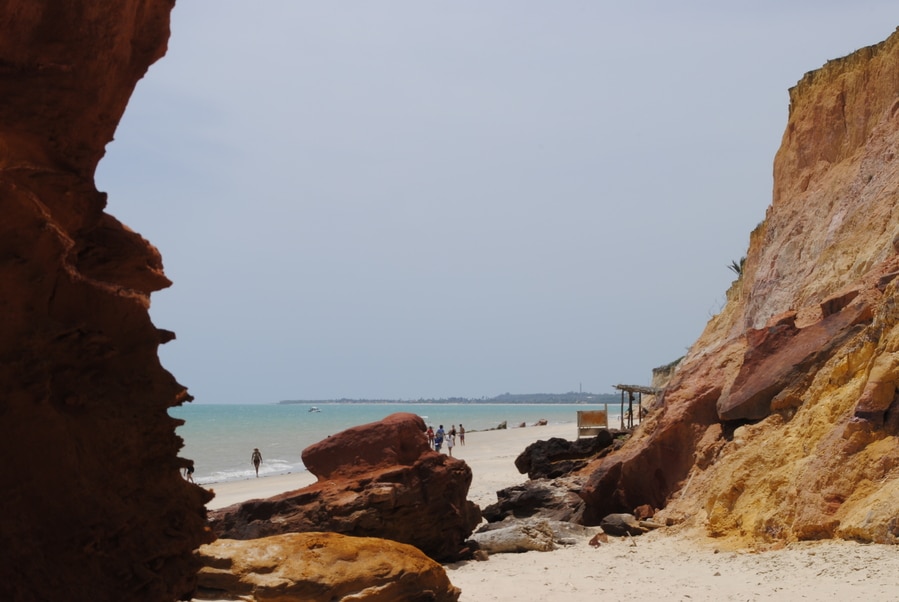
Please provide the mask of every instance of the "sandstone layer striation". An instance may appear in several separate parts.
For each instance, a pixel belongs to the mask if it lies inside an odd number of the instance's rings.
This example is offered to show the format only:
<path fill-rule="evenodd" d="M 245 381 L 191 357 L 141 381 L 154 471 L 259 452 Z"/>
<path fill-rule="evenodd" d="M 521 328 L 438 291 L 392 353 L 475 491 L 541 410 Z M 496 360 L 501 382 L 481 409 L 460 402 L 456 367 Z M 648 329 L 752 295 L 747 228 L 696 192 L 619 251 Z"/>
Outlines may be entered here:
<path fill-rule="evenodd" d="M 899 542 L 899 292 L 895 278 L 899 263 L 899 32 L 888 39 L 807 73 L 790 92 L 790 112 L 782 143 L 774 162 L 773 200 L 762 223 L 752 232 L 742 273 L 728 292 L 728 302 L 678 364 L 648 419 L 620 451 L 592 464 L 582 494 L 587 504 L 585 519 L 594 524 L 611 512 L 628 512 L 642 504 L 665 509 L 656 516 L 711 535 L 774 544 L 798 540 L 836 537 L 887 543 Z"/>
<path fill-rule="evenodd" d="M 3 489 L 0 517 L 0 600 L 174 600 L 193 591 L 198 565 L 192 551 L 212 538 L 205 526 L 205 503 L 211 495 L 180 478 L 182 443 L 166 410 L 189 399 L 185 389 L 160 365 L 156 348 L 174 336 L 152 325 L 148 313 L 150 293 L 169 285 L 157 249 L 105 212 L 106 196 L 95 188 L 94 174 L 138 80 L 166 50 L 172 0 L 67 1 L 9 0 L 0 15 L 0 277 L 0 443 L 4 459 L 0 472 Z"/>

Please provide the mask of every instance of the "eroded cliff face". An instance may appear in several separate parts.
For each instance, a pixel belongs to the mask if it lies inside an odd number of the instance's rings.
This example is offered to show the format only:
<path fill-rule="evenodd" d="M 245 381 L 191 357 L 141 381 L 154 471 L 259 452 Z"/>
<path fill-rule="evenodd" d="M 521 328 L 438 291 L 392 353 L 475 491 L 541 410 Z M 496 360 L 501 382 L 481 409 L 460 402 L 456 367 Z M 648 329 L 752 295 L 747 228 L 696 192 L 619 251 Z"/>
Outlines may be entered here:
<path fill-rule="evenodd" d="M 899 543 L 899 288 L 894 277 L 899 267 L 896 238 L 899 228 L 899 32 L 882 43 L 859 51 L 805 75 L 790 92 L 790 115 L 781 146 L 775 158 L 774 198 L 763 223 L 752 233 L 743 273 L 728 293 L 728 301 L 676 369 L 657 408 L 621 453 L 591 467 L 585 494 L 590 521 L 610 511 L 629 511 L 643 502 L 664 509 L 659 516 L 710 535 L 765 543 L 834 537 Z"/>
<path fill-rule="evenodd" d="M 172 0 L 67 1 L 9 0 L 0 15 L 0 293 L 0 442 L 2 446 L 0 520 L 0 600 L 173 600 L 193 591 L 198 565 L 191 552 L 212 537 L 205 528 L 205 504 L 210 494 L 179 477 L 181 443 L 167 409 L 188 399 L 186 391 L 158 362 L 157 347 L 174 336 L 153 326 L 148 315 L 150 293 L 168 285 L 157 250 L 105 212 L 106 196 L 95 188 L 94 171 L 136 85 L 151 64 L 165 53 Z"/>

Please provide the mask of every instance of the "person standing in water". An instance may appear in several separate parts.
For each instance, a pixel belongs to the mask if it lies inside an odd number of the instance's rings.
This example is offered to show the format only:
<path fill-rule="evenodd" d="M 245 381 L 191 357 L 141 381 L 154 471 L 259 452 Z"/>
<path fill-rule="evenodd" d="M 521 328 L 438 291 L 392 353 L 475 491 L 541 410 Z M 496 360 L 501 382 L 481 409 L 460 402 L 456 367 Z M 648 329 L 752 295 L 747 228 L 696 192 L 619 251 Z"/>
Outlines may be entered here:
<path fill-rule="evenodd" d="M 258 448 L 255 448 L 251 457 L 251 460 L 255 468 L 256 476 L 258 478 L 259 467 L 262 462 L 262 456 Z"/>
<path fill-rule="evenodd" d="M 440 452 L 444 439 L 445 435 L 445 431 L 442 424 L 441 424 L 435 434 L 435 442 L 434 440 L 435 445 L 434 450 Z"/>

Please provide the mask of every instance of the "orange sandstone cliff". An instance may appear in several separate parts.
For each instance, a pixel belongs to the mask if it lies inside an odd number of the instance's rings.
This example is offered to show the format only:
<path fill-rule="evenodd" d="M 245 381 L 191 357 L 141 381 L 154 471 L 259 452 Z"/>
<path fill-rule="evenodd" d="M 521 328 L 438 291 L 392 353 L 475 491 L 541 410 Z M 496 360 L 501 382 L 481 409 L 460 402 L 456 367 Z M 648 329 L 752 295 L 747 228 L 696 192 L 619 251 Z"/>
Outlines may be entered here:
<path fill-rule="evenodd" d="M 150 292 L 169 286 L 157 250 L 105 212 L 106 196 L 95 188 L 94 173 L 138 80 L 166 50 L 173 0 L 58 1 L 44 0 L 8 0 L 0 16 L 0 360 L 0 484 L 0 600 L 175 600 L 191 594 L 199 565 L 192 551 L 212 537 L 205 528 L 205 507 L 209 494 L 179 477 L 181 443 L 167 409 L 190 398 L 158 361 L 157 347 L 174 336 L 153 326 L 148 314 Z"/>
<path fill-rule="evenodd" d="M 899 278 L 899 62 L 899 31 L 884 42 L 865 48 L 805 75 L 790 92 L 789 120 L 774 165 L 774 199 L 763 222 L 753 232 L 741 277 L 732 284 L 724 310 L 712 319 L 674 372 L 650 417 L 620 452 L 591 466 L 583 496 L 588 504 L 588 520 L 595 521 L 608 511 L 629 511 L 644 502 L 664 510 L 657 516 L 712 536 L 773 544 L 801 539 L 844 538 L 887 543 L 899 543 Z"/>

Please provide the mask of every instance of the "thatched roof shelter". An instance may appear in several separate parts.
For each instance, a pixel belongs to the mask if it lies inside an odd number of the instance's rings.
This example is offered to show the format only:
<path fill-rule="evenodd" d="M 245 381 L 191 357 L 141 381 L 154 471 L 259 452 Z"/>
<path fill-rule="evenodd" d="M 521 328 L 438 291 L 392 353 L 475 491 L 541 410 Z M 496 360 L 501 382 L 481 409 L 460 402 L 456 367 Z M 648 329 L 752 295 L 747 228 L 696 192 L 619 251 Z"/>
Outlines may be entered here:
<path fill-rule="evenodd" d="M 661 389 L 652 387 L 637 385 L 627 385 L 619 384 L 614 387 L 621 391 L 621 407 L 620 418 L 622 430 L 628 430 L 633 428 L 635 415 L 633 406 L 636 399 L 638 408 L 636 415 L 637 423 L 641 422 L 644 415 L 642 404 L 642 395 L 659 395 L 662 391 Z M 628 400 L 628 406 L 625 411 L 625 393 L 627 393 Z"/>

